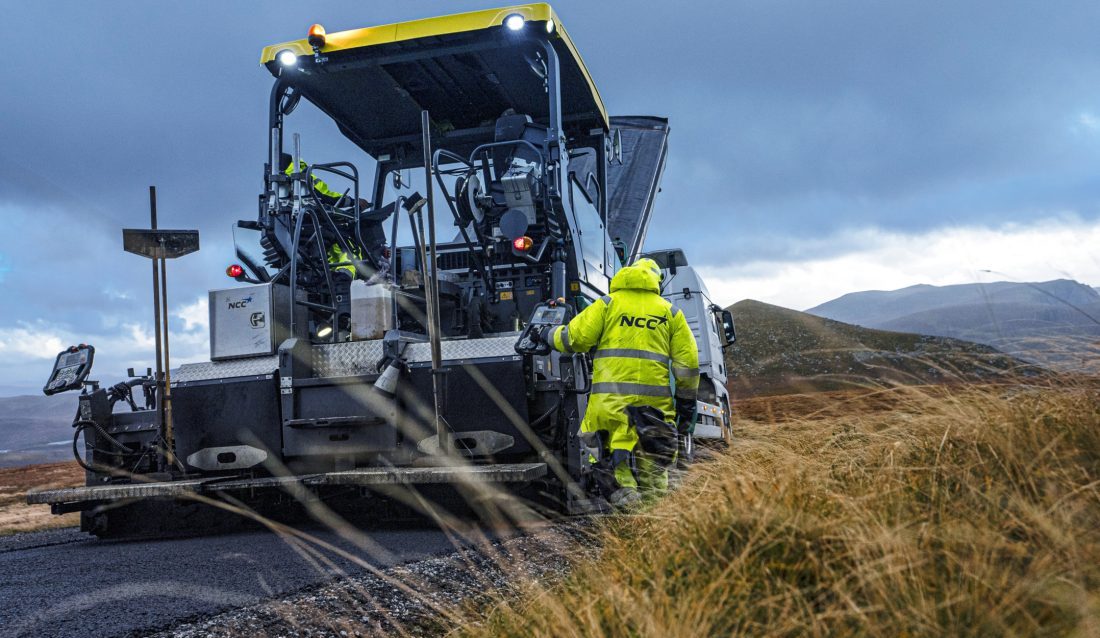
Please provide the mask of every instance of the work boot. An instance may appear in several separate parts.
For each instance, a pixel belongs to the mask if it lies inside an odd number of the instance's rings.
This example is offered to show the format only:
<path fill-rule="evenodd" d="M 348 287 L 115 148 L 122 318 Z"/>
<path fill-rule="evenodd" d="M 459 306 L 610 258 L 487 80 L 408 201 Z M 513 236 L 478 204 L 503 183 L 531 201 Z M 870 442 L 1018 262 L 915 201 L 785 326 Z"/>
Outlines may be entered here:
<path fill-rule="evenodd" d="M 608 499 L 611 506 L 617 510 L 627 510 L 632 509 L 642 502 L 642 496 L 637 488 L 629 487 L 622 487 L 613 492 Z"/>

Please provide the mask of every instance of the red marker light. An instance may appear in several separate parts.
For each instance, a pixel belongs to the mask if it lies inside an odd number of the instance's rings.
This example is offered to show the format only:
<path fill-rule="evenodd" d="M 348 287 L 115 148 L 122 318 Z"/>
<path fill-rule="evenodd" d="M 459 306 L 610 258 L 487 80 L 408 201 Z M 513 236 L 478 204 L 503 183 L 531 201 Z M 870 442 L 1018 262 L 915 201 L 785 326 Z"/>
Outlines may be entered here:
<path fill-rule="evenodd" d="M 512 244 L 514 249 L 520 252 L 528 252 L 533 246 L 533 241 L 530 237 L 524 236 L 513 240 Z"/>
<path fill-rule="evenodd" d="M 314 24 L 309 28 L 308 35 L 308 41 L 311 47 L 319 48 L 324 46 L 326 42 L 326 32 L 323 26 L 319 24 Z"/>
<path fill-rule="evenodd" d="M 242 266 L 238 264 L 233 264 L 228 266 L 226 270 L 226 275 L 232 278 L 236 278 L 240 277 L 244 275 L 244 270 Z"/>

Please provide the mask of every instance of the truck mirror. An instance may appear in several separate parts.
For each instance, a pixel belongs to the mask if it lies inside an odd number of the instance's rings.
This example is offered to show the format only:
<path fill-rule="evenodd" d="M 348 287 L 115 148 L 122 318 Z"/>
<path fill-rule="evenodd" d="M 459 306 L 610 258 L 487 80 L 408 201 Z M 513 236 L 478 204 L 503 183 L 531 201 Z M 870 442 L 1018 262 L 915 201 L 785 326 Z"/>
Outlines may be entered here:
<path fill-rule="evenodd" d="M 288 116 L 294 111 L 300 100 L 301 96 L 300 92 L 292 86 L 287 86 L 283 91 L 278 104 L 279 113 L 284 116 Z"/>
<path fill-rule="evenodd" d="M 718 314 L 719 320 L 721 327 L 721 334 L 723 341 L 723 347 L 728 346 L 736 341 L 736 334 L 734 320 L 732 314 L 729 310 L 720 310 L 715 312 Z"/>
<path fill-rule="evenodd" d="M 510 209 L 501 216 L 499 223 L 499 227 L 502 234 L 510 240 L 514 240 L 524 236 L 527 230 L 529 225 L 527 217 L 525 213 L 518 209 Z"/>
<path fill-rule="evenodd" d="M 612 139 L 611 163 L 617 163 L 621 165 L 623 164 L 623 151 L 621 129 L 615 129 Z"/>

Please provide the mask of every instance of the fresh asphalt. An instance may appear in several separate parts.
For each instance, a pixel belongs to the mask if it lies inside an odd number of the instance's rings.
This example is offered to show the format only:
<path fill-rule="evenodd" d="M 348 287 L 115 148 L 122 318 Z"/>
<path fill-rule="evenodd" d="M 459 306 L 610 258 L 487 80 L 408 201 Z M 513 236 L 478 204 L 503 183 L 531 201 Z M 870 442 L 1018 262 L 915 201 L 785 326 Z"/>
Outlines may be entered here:
<path fill-rule="evenodd" d="M 322 567 L 315 558 L 272 533 L 260 531 L 170 540 L 102 541 L 72 529 L 0 537 L 0 636 L 104 637 L 138 635 L 196 618 L 251 604 L 319 584 L 342 572 L 350 574 L 364 573 L 365 567 L 329 551 L 324 555 L 335 564 Z M 312 536 L 342 548 L 375 567 L 386 567 L 452 551 L 452 539 L 437 529 L 419 528 L 371 530 L 365 534 L 376 545 L 372 551 L 358 550 L 329 530 L 309 530 Z"/>

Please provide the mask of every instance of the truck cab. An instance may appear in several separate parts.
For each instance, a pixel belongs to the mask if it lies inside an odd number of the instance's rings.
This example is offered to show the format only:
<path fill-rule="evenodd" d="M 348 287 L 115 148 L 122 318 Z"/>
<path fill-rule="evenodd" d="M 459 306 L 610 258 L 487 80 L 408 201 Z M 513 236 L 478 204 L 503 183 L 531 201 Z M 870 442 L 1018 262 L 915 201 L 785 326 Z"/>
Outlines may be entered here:
<path fill-rule="evenodd" d="M 695 440 L 729 442 L 732 432 L 729 392 L 727 388 L 727 371 L 724 364 L 724 350 L 737 340 L 732 314 L 714 303 L 706 286 L 699 274 L 688 262 L 683 249 L 667 249 L 648 252 L 643 256 L 654 260 L 663 269 L 662 296 L 683 312 L 697 342 L 699 353 L 700 381 L 697 410 L 697 418 L 694 430 L 685 442 L 685 450 L 691 455 Z"/>

